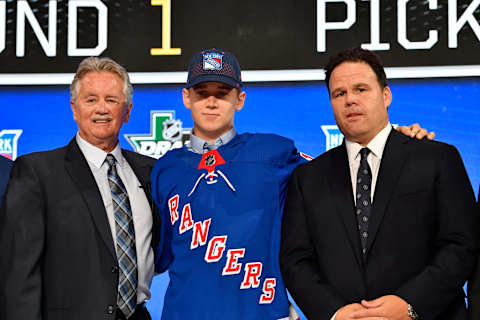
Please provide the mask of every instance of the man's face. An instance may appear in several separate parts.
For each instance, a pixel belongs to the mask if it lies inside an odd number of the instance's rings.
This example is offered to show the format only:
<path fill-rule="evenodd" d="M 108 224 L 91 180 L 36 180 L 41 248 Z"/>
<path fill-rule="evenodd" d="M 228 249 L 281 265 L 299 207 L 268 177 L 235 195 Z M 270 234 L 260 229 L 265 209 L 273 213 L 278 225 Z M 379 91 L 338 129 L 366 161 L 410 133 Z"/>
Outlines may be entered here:
<path fill-rule="evenodd" d="M 76 101 L 71 101 L 71 105 L 74 119 L 77 123 L 80 136 L 90 143 L 108 152 L 114 149 L 118 140 L 118 135 L 123 123 L 128 122 L 132 105 L 126 105 L 126 97 L 123 90 L 123 80 L 117 75 L 110 72 L 89 72 L 83 76 L 79 83 L 79 88 Z"/>
<path fill-rule="evenodd" d="M 336 121 L 338 126 L 346 138 L 366 146 L 374 136 L 388 124 L 388 116 L 387 109 L 392 100 L 391 92 L 388 86 L 384 88 L 381 87 L 374 72 L 368 64 L 363 62 L 343 62 L 334 69 L 331 75 L 329 83 L 330 91 L 330 99 Z"/>
<path fill-rule="evenodd" d="M 233 127 L 233 123 L 235 111 L 241 110 L 244 104 L 246 92 L 240 92 L 225 84 L 217 82 L 203 82 L 189 89 L 182 89 L 183 101 L 186 108 L 191 110 L 192 116 L 194 123 L 194 131 L 195 135 L 207 141 L 212 142 Z"/>

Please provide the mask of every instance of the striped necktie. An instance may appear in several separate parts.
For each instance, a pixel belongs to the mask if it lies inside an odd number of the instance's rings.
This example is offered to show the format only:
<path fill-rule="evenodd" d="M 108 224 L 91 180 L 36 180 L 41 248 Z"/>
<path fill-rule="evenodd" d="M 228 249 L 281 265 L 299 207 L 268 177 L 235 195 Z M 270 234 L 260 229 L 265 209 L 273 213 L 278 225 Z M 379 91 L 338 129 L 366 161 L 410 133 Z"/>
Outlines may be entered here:
<path fill-rule="evenodd" d="M 119 279 L 117 301 L 117 305 L 127 319 L 132 315 L 136 308 L 137 270 L 137 262 L 135 242 L 135 234 L 131 209 L 127 191 L 122 181 L 118 175 L 116 167 L 116 159 L 112 154 L 108 154 L 106 160 L 109 166 L 108 173 L 108 179 L 111 190 L 115 222 L 116 236 L 116 250 L 119 267 Z"/>

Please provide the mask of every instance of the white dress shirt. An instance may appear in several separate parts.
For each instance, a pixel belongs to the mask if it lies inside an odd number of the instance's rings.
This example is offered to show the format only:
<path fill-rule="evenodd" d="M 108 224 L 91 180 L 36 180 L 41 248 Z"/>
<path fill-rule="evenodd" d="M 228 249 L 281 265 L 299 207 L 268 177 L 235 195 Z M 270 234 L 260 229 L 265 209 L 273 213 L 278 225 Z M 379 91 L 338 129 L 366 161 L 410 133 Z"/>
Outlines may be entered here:
<path fill-rule="evenodd" d="M 384 148 L 388 137 L 392 129 L 391 123 L 388 123 L 386 127 L 379 132 L 366 146 L 370 151 L 367 157 L 367 161 L 370 167 L 372 175 L 371 196 L 371 203 L 373 203 L 374 193 Z M 349 164 L 353 196 L 356 204 L 356 185 L 357 175 L 361 157 L 360 150 L 365 147 L 353 141 L 345 140 Z"/>
<path fill-rule="evenodd" d="M 374 193 L 382 157 L 386 142 L 391 131 L 392 127 L 390 123 L 387 123 L 387 126 L 378 133 L 366 146 L 370 151 L 367 157 L 367 161 L 370 167 L 372 175 L 371 194 L 371 204 L 374 200 Z M 352 187 L 353 197 L 356 205 L 356 186 L 357 174 L 360 163 L 361 156 L 360 151 L 364 146 L 345 138 L 345 143 L 348 157 Z M 331 320 L 334 320 L 338 310 L 332 317 Z"/>
<path fill-rule="evenodd" d="M 151 247 L 152 232 L 152 224 L 153 222 L 151 209 L 147 198 L 143 189 L 140 188 L 141 184 L 130 166 L 121 153 L 121 149 L 119 143 L 111 153 L 117 161 L 116 166 L 118 174 L 124 184 L 128 194 L 132 212 L 134 225 L 137 260 L 138 288 L 137 286 L 137 304 L 140 304 L 149 299 L 151 294 L 149 290 L 154 272 L 154 260 L 153 251 Z M 76 140 L 89 165 L 101 194 L 106 211 L 114 243 L 116 250 L 116 233 L 112 197 L 107 175 L 108 165 L 105 161 L 107 153 L 101 149 L 94 146 L 83 139 L 77 132 Z"/>

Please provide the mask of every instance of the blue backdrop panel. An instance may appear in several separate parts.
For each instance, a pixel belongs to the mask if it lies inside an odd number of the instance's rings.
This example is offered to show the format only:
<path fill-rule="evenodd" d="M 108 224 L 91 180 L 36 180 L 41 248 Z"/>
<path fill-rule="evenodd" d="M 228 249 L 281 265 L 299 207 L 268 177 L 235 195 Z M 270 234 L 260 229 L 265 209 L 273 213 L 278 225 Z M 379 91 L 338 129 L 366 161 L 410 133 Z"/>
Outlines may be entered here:
<path fill-rule="evenodd" d="M 437 133 L 436 139 L 455 145 L 459 149 L 475 190 L 477 190 L 480 182 L 480 112 L 480 79 L 451 79 L 447 80 L 427 80 L 390 81 L 393 94 L 393 102 L 389 109 L 390 121 L 394 124 L 408 124 L 419 122 L 424 127 Z M 322 130 L 322 126 L 334 126 L 335 122 L 330 108 L 327 92 L 323 82 L 306 83 L 248 84 L 244 86 L 247 93 L 246 106 L 236 116 L 236 127 L 239 132 L 273 132 L 292 138 L 296 143 L 298 149 L 312 156 L 316 156 L 325 151 L 330 142 L 338 143 L 338 131 L 334 129 Z M 18 138 L 17 151 L 18 155 L 58 147 L 67 144 L 77 131 L 70 108 L 68 86 L 54 86 L 52 87 L 0 87 L 0 102 L 3 106 L 0 121 L 0 149 L 9 147 L 13 144 L 12 135 L 7 135 L 5 130 L 22 130 Z M 140 135 L 149 135 L 151 127 L 151 111 L 173 111 L 175 119 L 181 120 L 184 128 L 191 128 L 193 124 L 188 111 L 183 107 L 179 85 L 167 85 L 157 86 L 137 85 L 135 89 L 133 101 L 134 105 L 130 121 L 122 128 L 121 143 L 124 148 L 133 149 L 123 134 Z M 148 303 L 154 319 L 160 319 L 163 296 L 168 279 L 167 274 L 155 277 L 152 289 L 152 300 Z"/>

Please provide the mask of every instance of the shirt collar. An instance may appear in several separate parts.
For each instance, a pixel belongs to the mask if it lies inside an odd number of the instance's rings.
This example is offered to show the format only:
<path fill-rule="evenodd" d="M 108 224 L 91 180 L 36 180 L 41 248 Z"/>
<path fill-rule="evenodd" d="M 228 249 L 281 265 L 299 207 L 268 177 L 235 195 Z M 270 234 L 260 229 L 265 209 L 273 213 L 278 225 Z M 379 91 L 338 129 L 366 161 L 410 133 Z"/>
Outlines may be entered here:
<path fill-rule="evenodd" d="M 107 153 L 103 150 L 93 145 L 85 140 L 80 136 L 77 131 L 76 137 L 76 141 L 88 162 L 92 163 L 95 167 L 100 168 L 106 159 Z M 124 159 L 121 150 L 120 145 L 121 144 L 117 143 L 116 147 L 109 153 L 113 155 L 120 166 L 123 166 Z"/>
<path fill-rule="evenodd" d="M 388 122 L 385 128 L 380 131 L 366 146 L 374 155 L 380 159 L 382 158 L 383 151 L 387 140 L 392 128 L 391 124 Z M 364 148 L 361 144 L 345 139 L 345 142 L 347 150 L 349 161 L 353 161 L 358 156 L 361 149 Z"/>
<path fill-rule="evenodd" d="M 190 137 L 190 146 L 189 146 L 191 150 L 192 151 L 196 153 L 203 154 L 204 152 L 204 147 L 205 143 L 206 143 L 214 149 L 216 149 L 221 146 L 228 143 L 229 142 L 234 138 L 236 134 L 236 129 L 232 128 L 214 141 L 214 144 L 211 144 L 204 140 L 196 136 L 192 133 Z"/>

